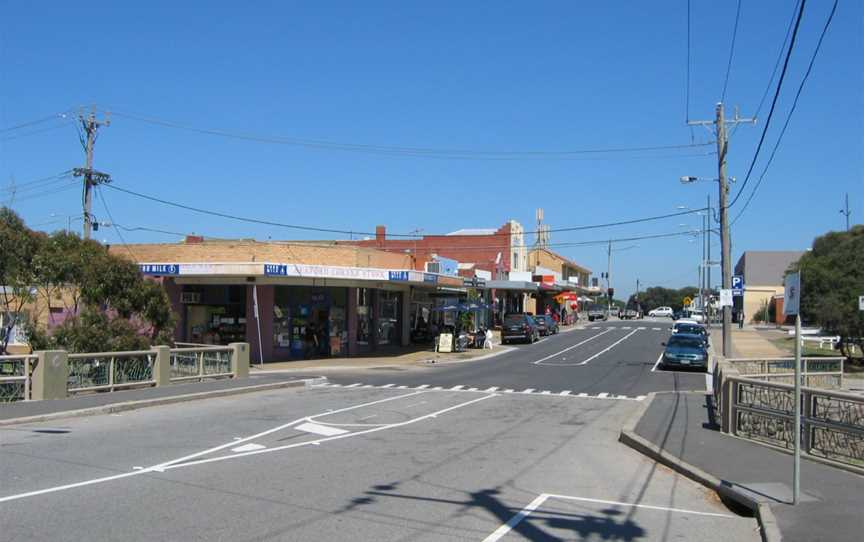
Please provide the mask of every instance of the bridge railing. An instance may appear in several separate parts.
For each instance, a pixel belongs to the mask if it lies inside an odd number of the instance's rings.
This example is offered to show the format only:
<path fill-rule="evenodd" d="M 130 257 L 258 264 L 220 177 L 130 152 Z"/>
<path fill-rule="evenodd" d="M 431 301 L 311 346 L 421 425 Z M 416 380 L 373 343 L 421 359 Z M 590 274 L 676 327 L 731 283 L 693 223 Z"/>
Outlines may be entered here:
<path fill-rule="evenodd" d="M 12 402 L 31 399 L 31 383 L 32 373 L 38 358 L 36 355 L 7 355 L 5 356 L 0 356 L 0 403 Z"/>
<path fill-rule="evenodd" d="M 249 372 L 249 343 L 233 343 L 227 346 L 209 346 L 174 348 L 158 346 L 148 350 L 70 354 L 61 350 L 36 352 L 26 356 L 0 356 L 0 403 L 23 400 L 59 399 L 82 393 L 108 392 L 137 387 L 162 386 L 186 381 L 219 378 L 246 378 Z"/>
<path fill-rule="evenodd" d="M 714 366 L 714 403 L 718 411 L 722 431 L 739 437 L 790 450 L 794 447 L 795 430 L 794 426 L 795 390 L 793 383 L 777 382 L 766 379 L 763 372 L 742 374 L 734 360 L 720 360 Z M 801 403 L 801 440 L 802 452 L 811 456 L 826 459 L 864 470 L 864 396 L 837 390 L 803 386 L 798 399 Z"/>

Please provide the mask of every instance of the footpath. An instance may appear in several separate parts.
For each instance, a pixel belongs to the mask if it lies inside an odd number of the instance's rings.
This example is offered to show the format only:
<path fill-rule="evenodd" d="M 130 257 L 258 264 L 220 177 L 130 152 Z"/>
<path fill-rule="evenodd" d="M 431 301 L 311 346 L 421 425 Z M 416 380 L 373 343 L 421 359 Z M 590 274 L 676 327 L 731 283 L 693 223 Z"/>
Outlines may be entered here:
<path fill-rule="evenodd" d="M 793 462 L 791 454 L 721 433 L 715 420 L 713 397 L 703 392 L 654 393 L 622 431 L 620 440 L 633 448 L 716 491 L 725 500 L 750 510 L 759 518 L 763 541 L 860 541 L 864 530 L 864 518 L 861 513 L 861 504 L 864 497 L 864 477 L 849 471 L 801 458 L 801 498 L 797 506 L 791 505 Z M 733 354 L 737 357 L 783 357 L 788 356 L 754 329 L 733 330 Z M 712 334 L 713 344 L 719 344 L 720 334 Z"/>

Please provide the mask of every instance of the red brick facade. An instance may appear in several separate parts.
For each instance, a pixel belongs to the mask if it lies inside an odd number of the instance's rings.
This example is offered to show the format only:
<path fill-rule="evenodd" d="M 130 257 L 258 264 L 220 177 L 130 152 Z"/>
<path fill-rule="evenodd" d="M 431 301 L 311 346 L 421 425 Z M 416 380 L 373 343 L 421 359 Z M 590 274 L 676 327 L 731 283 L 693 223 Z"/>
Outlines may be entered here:
<path fill-rule="evenodd" d="M 506 272 L 511 271 L 512 248 L 511 243 L 511 223 L 507 222 L 492 234 L 470 235 L 433 235 L 420 237 L 415 240 L 406 238 L 387 239 L 385 226 L 376 226 L 376 239 L 356 241 L 340 241 L 339 244 L 350 244 L 403 254 L 414 255 L 413 264 L 415 269 L 423 270 L 426 262 L 433 260 L 433 255 L 437 255 L 455 260 L 461 263 L 475 263 L 475 268 L 492 272 L 495 278 L 496 260 L 501 253 L 501 271 Z"/>

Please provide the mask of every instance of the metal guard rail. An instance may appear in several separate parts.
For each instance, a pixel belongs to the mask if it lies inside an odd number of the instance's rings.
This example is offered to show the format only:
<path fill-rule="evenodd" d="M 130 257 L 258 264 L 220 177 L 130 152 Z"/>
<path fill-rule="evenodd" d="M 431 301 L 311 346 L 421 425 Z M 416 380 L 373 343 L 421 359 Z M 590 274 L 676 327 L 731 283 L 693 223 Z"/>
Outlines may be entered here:
<path fill-rule="evenodd" d="M 175 348 L 170 350 L 171 362 L 171 372 L 170 381 L 177 382 L 196 380 L 200 381 L 209 378 L 229 377 L 233 375 L 231 355 L 232 349 L 228 347 L 209 346 L 205 347 L 191 347 Z M 207 354 L 217 354 L 216 358 L 208 358 Z M 216 369 L 208 371 L 208 361 L 211 368 L 215 365 Z M 218 354 L 228 354 L 224 357 L 219 357 Z"/>
<path fill-rule="evenodd" d="M 725 382 L 715 388 L 715 399 L 719 389 L 721 401 L 715 404 L 724 405 L 722 415 L 724 431 L 737 436 L 789 449 L 794 445 L 794 385 L 758 380 L 742 376 L 726 375 Z M 836 391 L 802 387 L 801 391 L 802 411 L 802 450 L 807 454 L 851 465 L 859 468 L 864 467 L 864 397 L 856 394 Z"/>
<path fill-rule="evenodd" d="M 0 356 L 0 403 L 22 400 L 26 401 L 31 399 L 31 382 L 32 372 L 35 367 L 39 357 L 35 355 L 7 355 L 5 356 Z"/>
<path fill-rule="evenodd" d="M 116 389 L 140 386 L 151 386 L 156 384 L 153 374 L 157 351 L 153 350 L 134 351 L 69 354 L 68 359 L 69 370 L 68 374 L 67 389 L 68 393 L 76 393 L 107 390 L 112 392 Z"/>

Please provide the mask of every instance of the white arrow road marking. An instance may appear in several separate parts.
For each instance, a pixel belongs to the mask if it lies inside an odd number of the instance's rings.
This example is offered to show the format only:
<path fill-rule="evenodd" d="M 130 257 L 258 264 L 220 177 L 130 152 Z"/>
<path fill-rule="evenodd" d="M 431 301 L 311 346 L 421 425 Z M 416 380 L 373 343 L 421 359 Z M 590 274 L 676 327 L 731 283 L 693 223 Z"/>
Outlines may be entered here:
<path fill-rule="evenodd" d="M 333 436 L 348 433 L 348 431 L 333 427 L 325 426 L 313 423 L 304 423 L 296 427 L 297 430 L 320 435 L 325 436 Z M 253 451 L 251 450 L 244 450 L 232 449 L 232 451 L 238 452 Z"/>
<path fill-rule="evenodd" d="M 258 444 L 254 443 L 245 444 L 231 449 L 231 451 L 237 453 L 257 450 L 264 449 L 265 446 Z"/>

